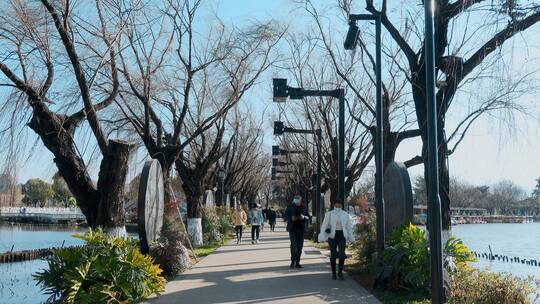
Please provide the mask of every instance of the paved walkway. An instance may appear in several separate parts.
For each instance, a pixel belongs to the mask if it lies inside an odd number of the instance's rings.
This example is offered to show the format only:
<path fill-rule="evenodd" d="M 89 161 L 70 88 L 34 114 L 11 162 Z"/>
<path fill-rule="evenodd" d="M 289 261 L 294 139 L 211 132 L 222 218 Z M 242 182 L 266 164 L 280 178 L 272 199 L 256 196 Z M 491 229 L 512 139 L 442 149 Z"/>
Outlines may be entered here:
<path fill-rule="evenodd" d="M 241 245 L 232 244 L 224 246 L 204 259 L 190 270 L 186 272 L 167 284 L 165 292 L 158 298 L 152 299 L 148 303 L 193 303 L 197 304 L 226 303 L 240 303 L 244 304 L 267 303 L 357 303 L 380 303 L 372 295 L 346 275 L 345 281 L 331 280 L 329 261 L 315 247 L 305 246 L 302 259 L 303 269 L 289 269 L 290 259 L 288 234 L 280 224 L 273 233 L 266 230 L 262 233 L 260 243 L 253 246 L 248 240 L 248 233 L 244 233 L 245 240 Z"/>

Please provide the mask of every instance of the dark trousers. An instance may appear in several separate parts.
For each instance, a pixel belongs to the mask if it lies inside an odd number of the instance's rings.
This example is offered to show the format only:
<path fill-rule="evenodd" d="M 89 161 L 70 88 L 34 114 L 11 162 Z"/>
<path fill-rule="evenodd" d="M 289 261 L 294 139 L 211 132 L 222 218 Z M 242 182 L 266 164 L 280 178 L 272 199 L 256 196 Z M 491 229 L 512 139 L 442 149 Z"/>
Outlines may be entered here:
<path fill-rule="evenodd" d="M 290 241 L 291 261 L 294 263 L 299 264 L 300 262 L 303 247 L 304 237 L 304 233 L 303 229 L 292 229 L 289 231 Z"/>
<path fill-rule="evenodd" d="M 242 225 L 238 225 L 240 226 L 235 226 L 235 231 L 237 240 L 238 238 L 240 241 L 242 237 L 243 227 Z"/>
<path fill-rule="evenodd" d="M 345 259 L 347 258 L 345 251 L 346 243 L 344 236 L 343 231 L 337 230 L 333 239 L 329 237 L 328 241 L 331 253 L 330 260 L 333 274 L 336 272 L 336 260 L 339 259 L 339 273 L 342 273 L 344 266 Z"/>
<path fill-rule="evenodd" d="M 275 229 L 275 221 L 273 222 L 269 222 L 270 228 L 273 233 Z"/>
<path fill-rule="evenodd" d="M 259 235 L 260 227 L 259 225 L 252 225 L 251 234 L 252 241 L 253 240 L 257 240 L 259 239 Z"/>

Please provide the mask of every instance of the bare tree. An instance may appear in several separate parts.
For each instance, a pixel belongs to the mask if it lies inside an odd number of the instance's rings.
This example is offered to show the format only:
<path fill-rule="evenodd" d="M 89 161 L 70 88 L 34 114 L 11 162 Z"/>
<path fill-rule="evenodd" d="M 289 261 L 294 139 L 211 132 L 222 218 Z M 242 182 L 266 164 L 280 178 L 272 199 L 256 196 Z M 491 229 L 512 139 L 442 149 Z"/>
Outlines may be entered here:
<path fill-rule="evenodd" d="M 75 197 L 90 227 L 102 226 L 117 234 L 122 232 L 116 229 L 124 226 L 123 192 L 129 157 L 132 146 L 126 142 L 109 138 L 98 114 L 104 115 L 119 94 L 119 84 L 117 64 L 118 30 L 124 26 L 118 19 L 110 17 L 112 11 L 125 10 L 122 2 L 108 1 L 104 3 L 96 0 L 93 6 L 84 6 L 84 15 L 80 8 L 68 1 L 56 2 L 42 1 L 2 1 L 0 17 L 0 69 L 3 74 L 1 87 L 13 89 L 13 94 L 9 95 L 2 108 L 2 117 L 28 117 L 28 121 L 7 121 L 7 128 L 17 128 L 26 123 L 39 137 L 44 146 L 52 153 L 60 174 Z M 83 140 L 77 139 L 85 129 L 90 131 L 92 141 L 97 146 L 102 158 L 96 185 L 91 178 L 79 145 Z"/>
<path fill-rule="evenodd" d="M 487 77 L 497 71 L 493 69 L 501 59 L 501 47 L 514 36 L 536 24 L 540 19 L 540 5 L 533 2 L 522 3 L 518 1 L 500 1 L 496 2 L 481 0 L 476 1 L 460 0 L 456 1 L 444 0 L 438 2 L 435 19 L 435 45 L 437 76 L 437 104 L 438 122 L 437 126 L 439 153 L 440 196 L 443 210 L 443 230 L 450 230 L 450 202 L 449 191 L 450 181 L 446 159 L 452 150 L 448 148 L 448 139 L 445 130 L 446 115 L 458 90 L 464 85 L 482 76 Z M 417 157 L 417 162 L 426 162 L 427 133 L 426 112 L 426 82 L 423 32 L 412 19 L 421 16 L 419 6 L 401 6 L 400 12 L 406 12 L 400 23 L 404 28 L 400 31 L 390 16 L 392 9 L 388 9 L 387 1 L 383 0 L 380 9 L 375 8 L 373 0 L 365 0 L 366 8 L 369 12 L 381 14 L 382 22 L 394 42 L 400 49 L 408 71 L 408 76 L 414 101 L 418 126 L 421 131 L 421 137 L 424 144 L 421 157 Z M 483 23 L 473 23 L 472 20 L 483 20 Z"/>
<path fill-rule="evenodd" d="M 268 156 L 262 152 L 263 137 L 264 135 L 261 123 L 257 124 L 255 121 L 254 115 L 250 114 L 251 108 L 243 113 L 237 110 L 231 123 L 233 127 L 229 140 L 228 148 L 224 155 L 220 166 L 224 169 L 225 173 L 224 187 L 232 196 L 236 196 L 243 202 L 254 202 L 256 196 L 267 183 L 269 168 L 271 161 Z"/>
<path fill-rule="evenodd" d="M 338 141 L 337 136 L 338 122 L 337 99 L 318 97 L 316 98 L 305 98 L 301 101 L 289 101 L 281 110 L 280 116 L 289 126 L 313 130 L 321 128 L 322 132 L 320 146 L 322 154 L 322 166 L 324 179 L 323 192 L 330 188 L 332 201 L 337 198 Z M 287 72 L 300 87 L 314 89 L 333 89 L 339 87 L 346 87 L 347 83 L 334 71 L 332 64 L 325 60 L 327 56 L 326 51 L 322 51 L 317 41 L 308 35 L 298 34 L 290 34 L 287 39 L 288 45 L 291 55 L 287 63 Z M 356 94 L 347 88 L 346 93 L 346 100 L 348 112 L 345 118 L 345 154 L 346 169 L 345 196 L 347 197 L 353 187 L 354 183 L 359 179 L 363 171 L 374 156 L 373 146 L 368 123 L 364 123 L 368 111 Z M 317 149 L 312 148 L 318 145 L 316 137 L 312 136 L 287 134 L 281 142 L 295 150 L 306 150 L 307 161 L 310 167 L 315 168 L 317 161 Z"/>
<path fill-rule="evenodd" d="M 202 1 L 184 0 L 168 0 L 134 14 L 128 22 L 129 26 L 122 38 L 126 43 L 126 50 L 121 54 L 122 72 L 127 84 L 121 95 L 124 101 L 121 107 L 124 117 L 119 121 L 128 120 L 151 157 L 159 160 L 163 168 L 164 178 L 167 184 L 170 172 L 175 162 L 183 183 L 185 191 L 196 191 L 188 194 L 188 217 L 201 218 L 197 190 L 186 190 L 192 179 L 189 174 L 205 175 L 207 172 L 193 172 L 193 167 L 186 162 L 202 161 L 206 170 L 212 168 L 221 152 L 222 129 L 227 112 L 234 107 L 255 84 L 260 75 L 276 61 L 273 50 L 282 35 L 269 24 L 257 24 L 244 28 L 228 28 L 216 18 L 215 24 L 204 23 L 209 32 L 201 32 L 198 26 L 203 19 L 198 16 Z M 212 157 L 194 154 L 212 151 Z"/>
<path fill-rule="evenodd" d="M 323 15 L 311 0 L 298 0 L 308 15 L 316 25 L 312 31 L 307 34 L 314 43 L 325 51 L 320 56 L 329 62 L 329 68 L 348 88 L 356 103 L 364 109 L 359 115 L 349 110 L 349 115 L 370 132 L 374 139 L 376 132 L 375 117 L 376 113 L 375 104 L 376 66 L 375 57 L 368 45 L 375 37 L 368 31 L 361 36 L 359 50 L 355 52 L 346 51 L 343 47 L 343 37 L 335 33 L 346 27 L 348 16 L 351 11 L 351 1 L 336 1 L 338 7 L 332 6 L 330 10 L 325 9 Z M 398 47 L 383 45 L 382 82 L 383 130 L 383 167 L 386 168 L 388 164 L 395 160 L 395 156 L 399 145 L 405 140 L 420 136 L 420 130 L 414 127 L 415 121 L 411 95 L 406 89 L 408 83 L 405 69 L 393 59 L 401 52 Z M 326 22 L 327 17 L 338 19 L 345 19 L 343 24 L 332 22 Z"/>

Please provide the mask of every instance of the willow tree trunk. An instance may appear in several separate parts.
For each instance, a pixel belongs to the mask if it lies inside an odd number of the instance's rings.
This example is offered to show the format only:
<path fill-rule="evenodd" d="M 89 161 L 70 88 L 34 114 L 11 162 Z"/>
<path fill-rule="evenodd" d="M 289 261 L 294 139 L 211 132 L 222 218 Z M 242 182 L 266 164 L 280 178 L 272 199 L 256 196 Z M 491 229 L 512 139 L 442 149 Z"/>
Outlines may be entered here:
<path fill-rule="evenodd" d="M 195 169 L 189 167 L 185 165 L 179 160 L 177 160 L 175 166 L 179 176 L 182 181 L 182 188 L 183 188 L 187 203 L 187 223 L 188 235 L 193 246 L 198 247 L 203 246 L 202 216 L 201 199 L 204 192 L 203 186 L 204 182 L 204 175 L 199 168 Z"/>
<path fill-rule="evenodd" d="M 441 209 L 443 236 L 445 238 L 450 235 L 451 226 L 450 203 L 449 190 L 450 186 L 449 173 L 449 169 L 447 165 L 447 159 L 448 155 L 447 146 L 444 129 L 445 113 L 438 104 L 437 130 L 438 152 L 439 182 L 439 196 L 441 205 Z M 419 129 L 421 130 L 421 137 L 423 145 L 422 150 L 422 156 L 424 164 L 424 176 L 426 181 L 426 185 L 428 184 L 427 163 L 427 136 L 426 97 L 423 88 L 425 88 L 425 70 L 422 68 L 415 73 L 419 76 L 415 80 L 413 87 L 413 93 Z"/>
<path fill-rule="evenodd" d="M 129 158 L 132 150 L 132 146 L 126 142 L 122 141 L 109 140 L 109 146 L 108 151 L 104 153 L 100 168 L 98 182 L 98 190 L 100 195 L 100 199 L 98 207 L 97 220 L 98 225 L 103 226 L 107 232 L 113 235 L 122 236 L 127 235 L 125 228 L 124 193 L 126 177 L 127 175 Z"/>
<path fill-rule="evenodd" d="M 202 212 L 201 199 L 203 195 L 202 187 L 194 186 L 193 187 L 187 186 L 184 182 L 183 187 L 186 196 L 187 206 L 187 221 L 188 235 L 190 239 L 193 246 L 198 247 L 202 246 L 204 242 L 203 236 L 202 223 Z"/>
<path fill-rule="evenodd" d="M 95 186 L 89 175 L 86 167 L 74 144 L 73 136 L 76 126 L 63 116 L 53 113 L 41 102 L 32 103 L 33 115 L 28 125 L 41 139 L 46 148 L 53 153 L 55 162 L 60 174 L 65 181 L 69 189 L 75 198 L 90 227 L 94 228 L 101 227 L 115 233 L 124 226 L 125 220 L 123 207 L 124 195 L 124 186 L 128 165 L 128 161 L 132 145 L 119 141 L 109 141 L 109 151 L 104 153 L 99 174 L 98 187 Z"/>

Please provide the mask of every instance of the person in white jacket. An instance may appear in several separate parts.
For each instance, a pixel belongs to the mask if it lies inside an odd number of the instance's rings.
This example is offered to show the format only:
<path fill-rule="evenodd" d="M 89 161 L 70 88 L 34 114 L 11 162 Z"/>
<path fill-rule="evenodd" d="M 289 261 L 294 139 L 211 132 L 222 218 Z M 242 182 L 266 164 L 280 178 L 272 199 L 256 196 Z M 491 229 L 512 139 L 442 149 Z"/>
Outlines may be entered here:
<path fill-rule="evenodd" d="M 318 238 L 319 242 L 328 241 L 330 247 L 331 255 L 330 259 L 332 272 L 332 279 L 337 279 L 336 274 L 336 260 L 339 259 L 338 277 L 342 280 L 344 280 L 343 271 L 345 259 L 347 258 L 345 251 L 346 243 L 347 241 L 351 242 L 354 241 L 353 227 L 348 213 L 343 210 L 343 203 L 340 201 L 335 201 L 333 209 L 329 211 L 324 215 L 324 219 L 320 231 L 321 231 Z"/>

